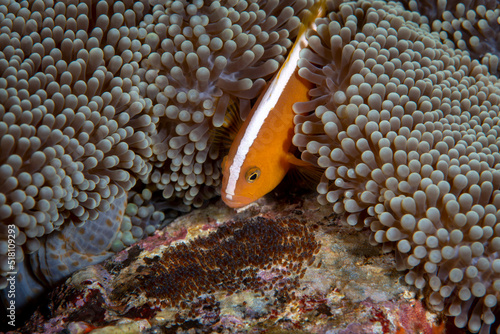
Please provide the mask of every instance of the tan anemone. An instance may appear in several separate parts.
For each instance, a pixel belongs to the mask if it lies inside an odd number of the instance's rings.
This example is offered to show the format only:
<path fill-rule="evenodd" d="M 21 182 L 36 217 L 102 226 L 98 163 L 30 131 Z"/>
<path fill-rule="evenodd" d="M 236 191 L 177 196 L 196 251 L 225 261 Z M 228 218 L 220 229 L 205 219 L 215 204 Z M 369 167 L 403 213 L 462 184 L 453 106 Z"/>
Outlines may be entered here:
<path fill-rule="evenodd" d="M 500 7 L 497 0 L 470 0 L 464 1 L 450 0 L 444 1 L 430 0 L 426 1 L 406 0 L 401 1 L 410 9 L 426 16 L 433 31 L 444 34 L 448 40 L 444 42 L 461 50 L 468 50 L 472 58 L 478 60 L 489 68 L 490 73 L 497 75 L 500 65 L 500 25 L 499 21 L 500 13 Z"/>
<path fill-rule="evenodd" d="M 314 84 L 311 101 L 295 105 L 296 132 L 294 142 L 302 152 L 302 158 L 324 168 L 325 172 L 318 188 L 320 204 L 331 205 L 336 213 L 342 213 L 348 223 L 359 228 L 366 226 L 372 230 L 371 242 L 382 245 L 384 251 L 395 250 L 398 269 L 410 271 L 405 275 L 406 282 L 427 291 L 427 300 L 432 307 L 454 317 L 456 326 L 487 333 L 494 322 L 500 290 L 500 225 L 497 221 L 500 217 L 500 80 L 489 72 L 489 67 L 471 58 L 469 51 L 456 49 L 451 41 L 428 25 L 427 18 L 406 10 L 398 2 L 360 1 L 341 4 L 329 3 L 330 15 L 316 21 L 317 32 L 311 31 L 308 36 L 309 48 L 302 51 L 299 74 Z"/>
<path fill-rule="evenodd" d="M 142 46 L 136 50 L 123 47 L 122 38 L 136 38 L 140 34 L 137 26 L 142 19 L 145 7 L 142 3 L 115 3 L 112 7 L 105 1 L 96 2 L 94 8 L 85 3 L 38 1 L 30 2 L 11 1 L 0 6 L 0 147 L 0 215 L 2 236 L 8 224 L 15 224 L 17 263 L 22 261 L 24 252 L 31 253 L 38 250 L 46 235 L 64 228 L 68 220 L 77 226 L 97 219 L 100 212 L 106 211 L 115 200 L 123 198 L 136 182 L 136 177 L 148 174 L 152 167 L 147 160 L 152 155 L 151 144 L 155 126 L 148 112 L 147 105 L 131 78 L 140 61 L 151 50 Z M 6 240 L 2 237 L 0 248 L 1 271 L 6 272 Z"/>

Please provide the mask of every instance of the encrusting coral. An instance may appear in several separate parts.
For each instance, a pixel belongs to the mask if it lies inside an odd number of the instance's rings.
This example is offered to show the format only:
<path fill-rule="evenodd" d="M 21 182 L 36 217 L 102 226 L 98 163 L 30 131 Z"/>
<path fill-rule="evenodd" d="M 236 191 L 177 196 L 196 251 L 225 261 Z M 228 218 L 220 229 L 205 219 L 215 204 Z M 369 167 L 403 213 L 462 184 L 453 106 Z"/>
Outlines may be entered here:
<path fill-rule="evenodd" d="M 320 204 L 331 204 L 335 213 L 345 213 L 346 222 L 359 228 L 369 226 L 372 232 L 371 242 L 381 244 L 386 251 L 395 250 L 399 270 L 410 269 L 405 278 L 407 283 L 428 291 L 427 300 L 433 308 L 455 317 L 455 324 L 475 332 L 488 333 L 498 314 L 497 301 L 500 296 L 500 226 L 497 221 L 500 216 L 499 124 L 500 80 L 489 73 L 489 67 L 472 58 L 467 50 L 455 49 L 453 43 L 438 31 L 434 32 L 421 15 L 406 10 L 398 2 L 362 1 L 341 4 L 329 2 L 329 16 L 316 20 L 317 31 L 309 31 L 309 48 L 302 51 L 299 74 L 314 84 L 310 102 L 296 104 L 296 131 L 294 142 L 302 152 L 302 158 L 324 168 L 325 172 L 318 188 Z"/>

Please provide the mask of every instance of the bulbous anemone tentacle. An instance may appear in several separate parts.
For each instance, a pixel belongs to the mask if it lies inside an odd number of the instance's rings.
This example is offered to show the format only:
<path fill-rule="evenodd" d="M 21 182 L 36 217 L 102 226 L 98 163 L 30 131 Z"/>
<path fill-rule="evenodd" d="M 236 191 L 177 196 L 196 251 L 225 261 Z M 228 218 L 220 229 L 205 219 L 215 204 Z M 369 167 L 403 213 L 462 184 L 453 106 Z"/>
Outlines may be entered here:
<path fill-rule="evenodd" d="M 486 65 L 491 73 L 497 75 L 500 68 L 500 25 L 499 21 L 500 11 L 498 1 L 490 0 L 482 0 L 460 1 L 453 0 L 443 1 L 426 1 L 404 0 L 400 2 L 403 2 L 407 8 L 426 16 L 433 31 L 441 32 L 447 35 L 448 39 L 445 43 L 451 47 L 468 51 L 473 59 L 479 60 L 481 64 Z"/>
<path fill-rule="evenodd" d="M 149 46 L 135 44 L 139 34 L 138 24 L 149 10 L 148 2 L 118 3 L 111 7 L 104 1 L 76 5 L 72 3 L 35 1 L 29 4 L 13 1 L 1 6 L 0 69 L 0 204 L 1 237 L 0 241 L 1 287 L 5 283 L 4 278 L 7 268 L 6 226 L 15 225 L 16 263 L 46 246 L 44 239 L 56 231 L 62 232 L 70 225 L 79 226 L 99 220 L 99 214 L 108 211 L 115 201 L 126 200 L 127 193 L 136 183 L 137 177 L 145 177 L 153 167 L 148 160 L 152 153 L 151 147 L 155 126 L 144 97 L 139 95 L 137 86 L 132 82 L 133 73 L 141 58 L 150 52 Z"/>

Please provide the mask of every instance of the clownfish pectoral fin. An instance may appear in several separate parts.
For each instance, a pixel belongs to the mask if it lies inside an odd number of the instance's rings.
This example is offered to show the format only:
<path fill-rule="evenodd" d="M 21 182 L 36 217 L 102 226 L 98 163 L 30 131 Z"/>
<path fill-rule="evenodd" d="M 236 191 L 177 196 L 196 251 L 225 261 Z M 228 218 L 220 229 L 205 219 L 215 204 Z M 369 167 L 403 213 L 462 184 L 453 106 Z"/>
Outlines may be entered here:
<path fill-rule="evenodd" d="M 239 104 L 236 100 L 230 99 L 225 115 L 224 120 L 221 126 L 213 129 L 212 144 L 219 145 L 221 150 L 226 153 L 229 149 L 237 134 L 243 123 L 241 116 L 240 118 Z"/>
<path fill-rule="evenodd" d="M 309 162 L 300 159 L 296 157 L 292 153 L 288 153 L 286 158 L 287 162 L 291 165 L 289 176 L 297 182 L 303 183 L 305 187 L 311 187 L 311 185 L 313 190 L 319 182 L 323 174 L 324 170 L 323 168 L 316 166 Z"/>
<path fill-rule="evenodd" d="M 302 160 L 298 158 L 293 154 L 292 153 L 288 153 L 286 156 L 286 158 L 287 162 L 293 166 L 298 167 L 312 167 L 314 166 L 310 163 L 306 161 Z"/>

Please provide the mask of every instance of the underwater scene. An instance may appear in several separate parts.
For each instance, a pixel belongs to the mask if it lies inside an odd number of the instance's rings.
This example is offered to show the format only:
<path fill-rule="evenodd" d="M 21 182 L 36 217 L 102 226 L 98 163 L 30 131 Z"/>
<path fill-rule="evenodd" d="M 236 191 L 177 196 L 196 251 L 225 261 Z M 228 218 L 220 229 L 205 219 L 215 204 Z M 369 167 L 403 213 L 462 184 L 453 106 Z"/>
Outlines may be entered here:
<path fill-rule="evenodd" d="M 500 333 L 500 170 L 500 0 L 357 0 L 173 0 L 34 0 L 20 1 L 0 0 L 0 333 L 241 333 L 396 334 Z"/>

